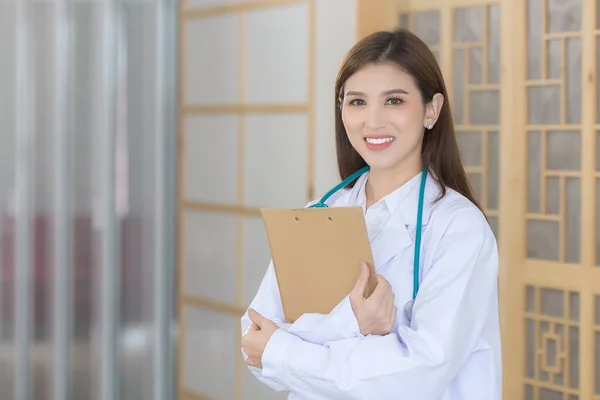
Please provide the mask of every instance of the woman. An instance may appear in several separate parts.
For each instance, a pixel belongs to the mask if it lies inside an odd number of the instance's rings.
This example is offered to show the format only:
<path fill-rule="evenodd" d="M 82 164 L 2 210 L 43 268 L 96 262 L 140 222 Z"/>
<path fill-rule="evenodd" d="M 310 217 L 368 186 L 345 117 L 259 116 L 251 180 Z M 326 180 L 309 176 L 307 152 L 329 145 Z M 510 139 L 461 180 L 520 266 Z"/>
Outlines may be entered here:
<path fill-rule="evenodd" d="M 368 299 L 362 296 L 369 272 L 365 266 L 355 288 L 329 315 L 305 315 L 291 325 L 283 324 L 283 311 L 272 263 L 242 322 L 242 349 L 249 367 L 257 378 L 275 390 L 288 390 L 292 399 L 314 399 L 501 400 L 501 353 L 497 293 L 498 256 L 495 238 L 469 187 L 459 156 L 445 84 L 435 58 L 423 42 L 405 30 L 374 33 L 361 41 L 351 50 L 340 70 L 336 84 L 336 136 L 339 171 L 343 180 L 367 165 L 366 172 L 327 200 L 328 206 L 363 206 L 378 275 L 378 287 Z M 416 258 L 419 274 L 412 273 Z"/>

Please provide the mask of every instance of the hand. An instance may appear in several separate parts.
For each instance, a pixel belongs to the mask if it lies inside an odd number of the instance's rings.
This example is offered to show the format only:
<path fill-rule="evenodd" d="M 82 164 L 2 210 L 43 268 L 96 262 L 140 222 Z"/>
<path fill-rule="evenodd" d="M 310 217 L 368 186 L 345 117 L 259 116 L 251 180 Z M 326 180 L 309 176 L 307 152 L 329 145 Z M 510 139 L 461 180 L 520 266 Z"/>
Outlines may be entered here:
<path fill-rule="evenodd" d="M 396 316 L 397 308 L 394 303 L 395 296 L 388 281 L 380 275 L 377 276 L 378 283 L 372 294 L 367 298 L 364 297 L 364 293 L 369 277 L 369 270 L 366 264 L 362 263 L 361 268 L 361 272 L 355 286 L 349 296 L 352 308 L 357 320 L 362 334 L 385 335 L 389 333 L 393 328 Z"/>
<path fill-rule="evenodd" d="M 270 320 L 264 317 L 253 309 L 248 309 L 248 315 L 252 323 L 248 330 L 242 338 L 242 349 L 247 356 L 246 363 L 247 365 L 256 367 L 262 369 L 262 356 L 268 342 L 278 328 L 276 324 Z"/>

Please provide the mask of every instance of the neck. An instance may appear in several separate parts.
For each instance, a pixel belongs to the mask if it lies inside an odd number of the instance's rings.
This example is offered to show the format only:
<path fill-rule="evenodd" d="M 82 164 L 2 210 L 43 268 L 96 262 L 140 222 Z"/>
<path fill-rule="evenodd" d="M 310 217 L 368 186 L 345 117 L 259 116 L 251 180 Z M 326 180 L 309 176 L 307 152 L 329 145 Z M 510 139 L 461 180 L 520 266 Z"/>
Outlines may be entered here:
<path fill-rule="evenodd" d="M 417 162 L 405 163 L 401 163 L 397 166 L 393 168 L 383 169 L 379 169 L 371 168 L 365 190 L 366 191 L 367 207 L 371 206 L 387 195 L 400 187 L 417 175 L 422 169 L 422 164 L 420 158 Z"/>

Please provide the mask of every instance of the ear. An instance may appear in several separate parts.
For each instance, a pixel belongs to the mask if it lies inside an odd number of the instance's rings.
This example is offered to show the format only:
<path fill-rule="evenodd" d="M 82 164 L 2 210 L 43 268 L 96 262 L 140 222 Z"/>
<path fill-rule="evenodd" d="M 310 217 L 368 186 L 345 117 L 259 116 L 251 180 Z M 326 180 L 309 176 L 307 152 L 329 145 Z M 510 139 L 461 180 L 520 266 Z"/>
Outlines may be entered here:
<path fill-rule="evenodd" d="M 433 97 L 431 102 L 426 105 L 426 109 L 424 123 L 424 127 L 426 128 L 430 125 L 435 125 L 441 111 L 444 102 L 444 98 L 442 94 L 436 93 Z"/>

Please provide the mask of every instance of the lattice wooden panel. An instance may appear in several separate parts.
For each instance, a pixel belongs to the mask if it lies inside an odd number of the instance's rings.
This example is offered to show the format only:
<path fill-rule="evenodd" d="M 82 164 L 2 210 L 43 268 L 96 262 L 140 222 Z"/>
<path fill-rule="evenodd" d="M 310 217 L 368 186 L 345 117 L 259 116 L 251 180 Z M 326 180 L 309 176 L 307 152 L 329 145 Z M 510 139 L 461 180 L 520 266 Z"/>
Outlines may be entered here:
<path fill-rule="evenodd" d="M 525 369 L 525 392 L 523 397 L 527 400 L 540 399 L 575 400 L 579 398 L 579 362 L 580 300 L 579 293 L 575 292 L 539 287 L 528 285 L 526 289 L 525 326 L 526 346 Z"/>
<path fill-rule="evenodd" d="M 571 263 L 579 263 L 580 259 L 581 210 L 580 206 L 581 186 L 581 59 L 581 5 L 576 2 L 567 2 L 562 7 L 553 1 L 528 0 L 528 25 L 527 93 L 528 179 L 527 208 L 527 256 L 532 258 Z M 547 19 L 539 16 L 548 15 Z"/>
<path fill-rule="evenodd" d="M 414 32 L 429 46 L 441 65 L 448 87 L 457 133 L 457 139 L 463 160 L 474 194 L 485 210 L 493 230 L 498 236 L 499 180 L 500 79 L 500 7 L 497 3 L 488 5 L 465 7 L 451 7 L 453 32 L 441 32 L 440 11 L 436 10 L 418 11 L 400 14 L 399 22 L 401 26 Z M 452 36 L 451 47 L 442 48 L 441 35 Z M 451 59 L 450 70 L 441 62 L 445 56 Z"/>

